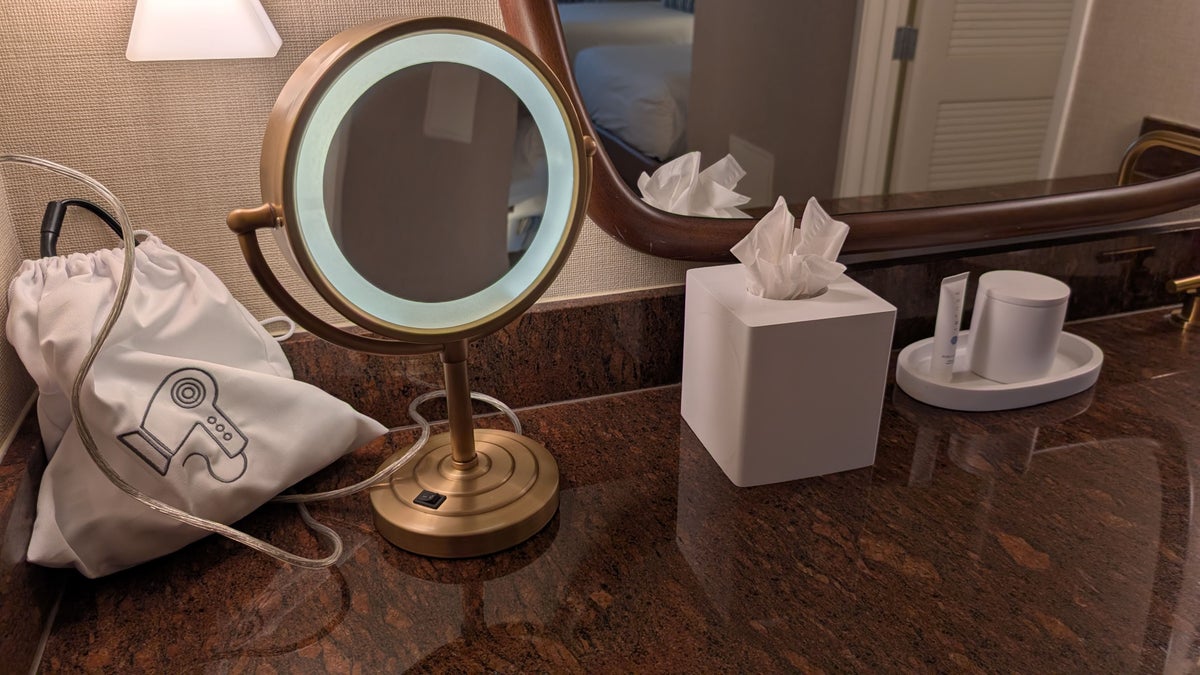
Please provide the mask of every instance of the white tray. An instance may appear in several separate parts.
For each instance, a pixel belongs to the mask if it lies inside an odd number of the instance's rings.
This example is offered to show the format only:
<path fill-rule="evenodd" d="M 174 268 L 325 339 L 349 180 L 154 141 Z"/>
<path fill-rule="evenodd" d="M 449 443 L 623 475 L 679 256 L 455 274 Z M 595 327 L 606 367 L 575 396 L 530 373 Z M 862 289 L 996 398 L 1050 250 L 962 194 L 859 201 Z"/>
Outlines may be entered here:
<path fill-rule="evenodd" d="M 1041 378 L 1023 383 L 1005 384 L 983 378 L 970 371 L 965 347 L 969 331 L 962 331 L 957 339 L 958 349 L 951 382 L 930 380 L 929 371 L 933 339 L 929 338 L 910 344 L 901 351 L 897 360 L 896 381 L 898 386 L 911 397 L 926 404 L 948 409 L 966 411 L 998 411 L 1031 406 L 1070 396 L 1088 389 L 1097 381 L 1103 360 L 1103 352 L 1090 341 L 1066 332 L 1061 334 L 1058 350 L 1049 374 Z"/>

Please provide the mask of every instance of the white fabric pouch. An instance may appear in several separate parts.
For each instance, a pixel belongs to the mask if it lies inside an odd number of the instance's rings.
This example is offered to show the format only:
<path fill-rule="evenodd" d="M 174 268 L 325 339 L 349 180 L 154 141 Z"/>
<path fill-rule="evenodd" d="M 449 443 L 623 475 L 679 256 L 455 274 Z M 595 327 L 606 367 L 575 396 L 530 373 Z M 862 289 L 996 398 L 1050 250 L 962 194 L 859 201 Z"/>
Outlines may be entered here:
<path fill-rule="evenodd" d="M 280 346 L 208 269 L 150 236 L 136 248 L 132 282 L 126 305 L 84 383 L 79 406 L 101 454 L 121 478 L 149 496 L 194 515 L 227 524 L 240 519 L 283 490 L 386 431 L 385 427 L 316 387 L 295 380 Z M 72 422 L 69 394 L 78 370 L 115 299 L 122 272 L 123 250 L 110 250 L 25 261 L 10 284 L 7 335 L 38 387 L 38 418 L 49 461 L 41 482 L 28 560 L 48 567 L 74 567 L 88 577 L 100 577 L 174 551 L 208 534 L 149 508 L 114 486 L 91 459 Z"/>

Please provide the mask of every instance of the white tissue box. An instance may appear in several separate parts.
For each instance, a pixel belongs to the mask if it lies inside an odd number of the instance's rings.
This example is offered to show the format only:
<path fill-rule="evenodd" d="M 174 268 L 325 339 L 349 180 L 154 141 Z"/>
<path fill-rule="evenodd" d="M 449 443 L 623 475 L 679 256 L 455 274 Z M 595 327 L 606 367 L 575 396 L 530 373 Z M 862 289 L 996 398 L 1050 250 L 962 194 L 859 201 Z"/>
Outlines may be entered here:
<path fill-rule="evenodd" d="M 688 270 L 686 281 L 682 403 L 682 417 L 733 483 L 742 487 L 792 480 L 865 467 L 874 463 L 896 308 L 844 275 L 835 280 L 820 297 L 798 300 L 769 300 L 748 294 L 742 264 Z"/>

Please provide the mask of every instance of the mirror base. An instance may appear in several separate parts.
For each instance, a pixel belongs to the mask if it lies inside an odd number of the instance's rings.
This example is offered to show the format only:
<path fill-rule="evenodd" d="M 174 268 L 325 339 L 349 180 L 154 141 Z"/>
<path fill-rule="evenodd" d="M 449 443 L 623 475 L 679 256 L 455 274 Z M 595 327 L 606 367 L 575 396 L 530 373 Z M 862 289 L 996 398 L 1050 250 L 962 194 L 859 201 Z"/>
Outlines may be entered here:
<path fill-rule="evenodd" d="M 389 542 L 405 550 L 430 557 L 461 558 L 488 555 L 514 546 L 537 534 L 550 520 L 558 508 L 559 480 L 557 462 L 545 447 L 529 438 L 504 430 L 474 429 L 478 463 L 466 471 L 454 468 L 450 433 L 433 435 L 423 449 L 386 484 L 371 489 L 370 495 L 376 528 Z M 407 447 L 385 460 L 384 466 L 407 451 Z"/>

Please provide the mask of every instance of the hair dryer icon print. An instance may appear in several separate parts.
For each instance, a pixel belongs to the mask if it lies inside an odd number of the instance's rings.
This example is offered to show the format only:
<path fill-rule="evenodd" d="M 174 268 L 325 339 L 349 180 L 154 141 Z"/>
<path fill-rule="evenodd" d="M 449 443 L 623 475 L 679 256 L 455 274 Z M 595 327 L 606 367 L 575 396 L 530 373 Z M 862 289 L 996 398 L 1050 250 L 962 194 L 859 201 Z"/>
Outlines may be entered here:
<path fill-rule="evenodd" d="M 205 462 L 209 473 L 218 481 L 228 483 L 237 480 L 246 471 L 247 461 L 244 452 L 249 440 L 216 405 L 218 389 L 216 381 L 208 372 L 195 368 L 185 368 L 174 372 L 166 377 L 152 396 L 138 430 L 120 435 L 119 439 L 159 473 L 165 476 L 174 457 L 187 445 L 188 450 L 182 460 L 184 464 L 193 457 L 198 457 Z"/>

